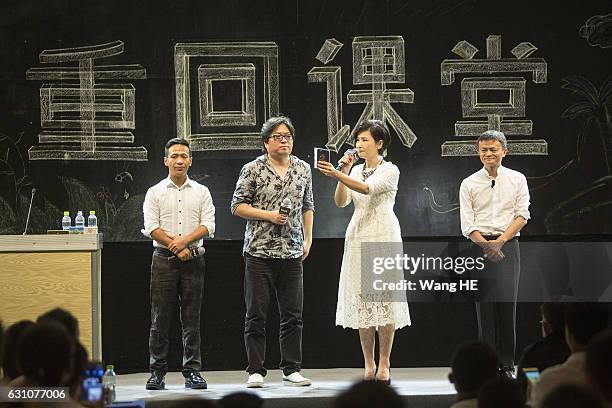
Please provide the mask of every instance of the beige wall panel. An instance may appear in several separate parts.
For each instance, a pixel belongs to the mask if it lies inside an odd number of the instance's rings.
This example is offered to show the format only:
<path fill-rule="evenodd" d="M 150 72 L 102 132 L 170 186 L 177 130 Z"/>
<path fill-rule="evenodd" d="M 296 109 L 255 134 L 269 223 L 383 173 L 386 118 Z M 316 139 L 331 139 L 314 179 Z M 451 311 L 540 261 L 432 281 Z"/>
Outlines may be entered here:
<path fill-rule="evenodd" d="M 46 252 L 42 253 L 30 252 L 15 253 L 11 252 L 0 252 L 0 316 L 5 327 L 21 319 L 29 319 L 34 320 L 42 313 L 54 307 L 61 307 L 71 311 L 79 321 L 81 341 L 92 357 L 92 345 L 91 252 Z"/>

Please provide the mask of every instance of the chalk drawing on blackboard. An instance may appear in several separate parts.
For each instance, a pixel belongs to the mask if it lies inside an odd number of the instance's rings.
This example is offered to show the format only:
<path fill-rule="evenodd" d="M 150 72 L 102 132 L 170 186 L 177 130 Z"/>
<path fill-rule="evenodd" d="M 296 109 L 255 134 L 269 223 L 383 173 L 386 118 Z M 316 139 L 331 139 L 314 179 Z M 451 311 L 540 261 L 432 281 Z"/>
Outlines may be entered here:
<path fill-rule="evenodd" d="M 320 61 L 324 64 L 327 64 L 335 58 L 343 44 L 334 38 L 330 39 L 326 39 L 326 40 L 315 58 Z"/>
<path fill-rule="evenodd" d="M 351 90 L 347 97 L 347 103 L 351 104 L 358 103 L 365 103 L 366 107 L 360 120 L 373 118 L 387 122 L 396 132 L 404 146 L 411 147 L 417 138 L 412 130 L 391 105 L 391 103 L 414 103 L 414 93 L 410 88 L 400 89 L 386 89 L 386 84 L 397 83 L 405 83 L 405 72 L 404 41 L 402 36 L 376 36 L 374 37 L 355 37 L 352 44 L 353 54 L 353 85 L 371 84 L 371 91 Z M 367 117 L 363 116 L 367 111 Z"/>
<path fill-rule="evenodd" d="M 515 46 L 511 51 L 511 53 L 518 59 L 523 59 L 528 57 L 537 50 L 537 46 L 536 48 L 532 43 L 528 42 L 523 42 Z"/>
<path fill-rule="evenodd" d="M 114 176 L 117 183 L 123 184 L 124 188 L 123 196 L 124 200 L 128 199 L 134 191 L 134 178 L 130 172 L 126 171 L 122 171 Z"/>
<path fill-rule="evenodd" d="M 326 102 L 328 137 L 327 148 L 337 152 L 345 142 L 351 144 L 351 140 L 347 141 L 350 131 L 350 125 L 342 125 L 342 99 L 343 95 L 342 91 L 341 70 L 341 66 L 328 66 L 326 67 L 314 67 L 308 72 L 307 76 L 309 82 L 322 82 L 326 83 Z M 327 64 L 335 58 L 343 44 L 335 39 L 327 39 L 324 43 L 319 52 L 315 58 L 325 64 Z"/>
<path fill-rule="evenodd" d="M 0 196 L 5 196 L 10 203 L 15 212 L 19 212 L 19 208 L 20 196 L 25 195 L 29 195 L 29 191 L 24 194 L 22 194 L 22 190 L 27 191 L 32 185 L 32 181 L 28 173 L 27 163 L 22 154 L 23 147 L 20 145 L 23 139 L 24 133 L 20 132 L 14 139 L 6 134 L 0 133 Z M 2 222 L 0 222 L 0 229 L 2 229 Z"/>
<path fill-rule="evenodd" d="M 342 97 L 341 66 L 328 66 L 326 67 L 313 67 L 307 74 L 309 82 L 325 82 L 326 86 L 328 142 L 326 143 L 326 147 L 336 152 L 338 152 L 342 145 L 347 141 L 350 131 L 350 125 L 342 125 Z"/>
<path fill-rule="evenodd" d="M 270 117 L 279 114 L 278 46 L 273 42 L 211 42 L 209 43 L 176 43 L 175 48 L 175 74 L 177 137 L 189 140 L 193 151 L 241 150 L 258 150 L 262 146 L 258 127 Z M 227 84 L 230 80 L 240 83 L 240 100 L 236 101 L 236 110 L 216 110 L 213 89 Z M 198 84 L 196 89 L 191 89 L 191 62 L 205 60 L 197 66 Z M 200 119 L 192 119 L 192 96 L 192 92 L 196 93 Z M 261 119 L 257 117 L 257 107 L 259 103 L 263 106 Z M 236 131 L 235 127 L 246 127 L 247 131 Z M 262 77 L 261 87 L 257 83 L 257 77 Z M 198 127 L 207 129 L 199 132 Z"/>
<path fill-rule="evenodd" d="M 402 36 L 376 36 L 372 37 L 355 37 L 352 44 L 353 85 L 371 85 L 371 89 L 350 90 L 347 96 L 347 104 L 366 104 L 357 122 L 369 119 L 377 119 L 389 124 L 395 130 L 404 146 L 411 147 L 417 139 L 413 131 L 392 106 L 391 103 L 414 103 L 414 92 L 410 89 L 387 89 L 387 84 L 405 82 L 404 42 Z M 350 126 L 342 124 L 342 97 L 341 66 L 328 66 L 324 67 L 313 67 L 308 73 L 309 82 L 326 82 L 328 140 L 326 147 L 337 152 L 344 143 L 351 144 L 355 134 L 351 135 Z M 316 58 L 326 64 L 336 56 L 342 44 L 334 39 L 327 39 L 323 45 Z"/>
<path fill-rule="evenodd" d="M 588 19 L 584 26 L 581 27 L 579 32 L 581 37 L 586 39 L 589 45 L 593 46 L 593 47 L 608 48 L 612 47 L 612 13 L 605 15 L 597 15 Z"/>
<path fill-rule="evenodd" d="M 597 157 L 593 151 L 584 151 L 588 145 L 596 146 L 598 142 L 604 159 L 606 167 L 606 176 L 612 176 L 612 116 L 606 107 L 612 105 L 612 75 L 608 76 L 603 82 L 599 88 L 589 80 L 581 76 L 571 75 L 563 78 L 561 88 L 570 92 L 573 96 L 580 97 L 580 100 L 572 104 L 562 113 L 561 117 L 567 119 L 581 119 L 582 123 L 577 141 L 577 159 L 579 164 L 584 164 L 583 156 L 590 158 L 585 161 L 590 161 L 593 157 Z M 590 138 L 596 140 L 588 140 Z"/>
<path fill-rule="evenodd" d="M 237 64 L 203 64 L 198 67 L 198 79 L 200 103 L 200 126 L 252 126 L 256 125 L 255 92 L 255 66 L 252 64 Z M 241 97 L 240 110 L 215 110 L 215 106 L 213 94 L 213 85 L 218 85 L 225 81 L 239 81 L 241 89 Z"/>
<path fill-rule="evenodd" d="M 455 122 L 455 136 L 472 138 L 444 142 L 441 147 L 441 156 L 468 156 L 477 155 L 474 139 L 486 130 L 499 130 L 509 136 L 508 149 L 512 155 L 547 155 L 547 142 L 543 139 L 513 139 L 512 136 L 532 136 L 533 121 L 526 119 L 504 119 L 506 118 L 525 118 L 526 96 L 526 80 L 519 76 L 465 77 L 461 82 L 461 92 L 462 114 L 464 118 L 479 118 L 486 117 L 486 120 L 464 120 Z M 516 58 L 501 58 L 501 35 L 492 35 L 486 38 L 487 54 L 486 59 L 473 59 L 478 49 L 466 41 L 460 41 L 452 51 L 463 59 L 446 59 L 441 64 L 441 85 L 446 86 L 453 84 L 456 74 L 466 74 L 470 73 L 485 74 L 499 73 L 503 74 L 532 73 L 533 83 L 547 83 L 547 62 L 541 58 L 527 58 L 538 49 L 529 42 L 520 43 L 510 51 Z M 504 95 L 498 102 L 499 94 Z M 490 100 L 491 94 L 496 97 Z"/>
<path fill-rule="evenodd" d="M 146 70 L 140 65 L 104 65 L 95 66 L 94 60 L 120 55 L 124 50 L 124 44 L 121 40 L 110 43 L 88 46 L 60 49 L 44 50 L 39 55 L 39 61 L 44 64 L 79 62 L 77 66 L 59 66 L 30 68 L 26 73 L 26 79 L 45 81 L 40 89 L 41 123 L 42 130 L 39 136 L 39 146 L 32 146 L 29 150 L 29 160 L 114 160 L 147 161 L 147 150 L 143 147 L 123 146 L 134 142 L 134 134 L 127 129 L 135 130 L 135 89 L 132 84 L 118 82 L 146 78 Z"/>
<path fill-rule="evenodd" d="M 115 181 L 121 183 L 127 180 L 129 180 L 133 182 L 134 180 L 133 176 L 129 172 L 125 171 L 122 171 L 115 176 Z"/>
<path fill-rule="evenodd" d="M 478 49 L 470 43 L 464 40 L 459 42 L 455 45 L 451 51 L 465 60 L 471 60 L 478 51 Z"/>
<path fill-rule="evenodd" d="M 441 214 L 445 214 L 459 209 L 459 203 L 455 203 L 444 205 L 440 205 L 436 200 L 433 191 L 426 186 L 422 188 L 428 201 L 428 203 L 431 209 L 435 212 Z"/>

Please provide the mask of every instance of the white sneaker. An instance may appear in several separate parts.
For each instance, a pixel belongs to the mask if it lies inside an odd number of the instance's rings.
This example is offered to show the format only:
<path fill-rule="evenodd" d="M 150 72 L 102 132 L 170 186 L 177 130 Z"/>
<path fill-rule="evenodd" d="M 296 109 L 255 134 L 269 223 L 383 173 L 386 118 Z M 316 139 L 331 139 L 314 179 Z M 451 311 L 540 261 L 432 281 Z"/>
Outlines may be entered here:
<path fill-rule="evenodd" d="M 310 386 L 312 382 L 311 381 L 310 379 L 304 377 L 299 373 L 301 372 L 295 372 L 287 376 L 283 375 L 282 380 L 283 378 L 283 382 L 285 385 L 296 386 Z"/>
<path fill-rule="evenodd" d="M 262 375 L 258 373 L 254 373 L 249 375 L 247 382 L 247 388 L 263 388 L 264 386 L 264 379 Z"/>

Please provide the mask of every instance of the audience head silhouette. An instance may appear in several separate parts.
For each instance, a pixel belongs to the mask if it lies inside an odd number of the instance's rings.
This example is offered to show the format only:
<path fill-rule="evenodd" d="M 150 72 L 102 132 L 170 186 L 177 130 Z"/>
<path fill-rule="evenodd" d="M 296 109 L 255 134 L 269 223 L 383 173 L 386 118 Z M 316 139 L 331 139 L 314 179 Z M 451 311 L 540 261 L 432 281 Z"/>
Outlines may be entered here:
<path fill-rule="evenodd" d="M 521 389 L 517 382 L 505 376 L 497 376 L 497 377 L 489 381 L 482 386 L 478 395 L 478 408 L 523 408 L 525 403 L 525 398 Z"/>
<path fill-rule="evenodd" d="M 612 329 L 598 335 L 592 340 L 587 349 L 586 354 L 585 367 L 588 379 L 592 386 L 607 403 L 612 403 Z"/>
<path fill-rule="evenodd" d="M 582 386 L 575 384 L 565 384 L 557 387 L 547 394 L 540 404 L 540 408 L 574 408 L 578 407 L 583 408 L 603 408 L 603 406 L 597 397 L 591 392 Z"/>
<path fill-rule="evenodd" d="M 488 344 L 478 341 L 461 344 L 455 351 L 453 357 L 451 365 L 451 372 L 449 375 L 449 379 L 454 385 L 459 394 L 471 395 L 475 397 L 482 385 L 498 375 L 499 362 L 495 350 Z"/>
<path fill-rule="evenodd" d="M 608 314 L 607 310 L 602 304 L 590 302 L 588 303 L 568 303 L 566 307 L 565 314 L 566 340 L 572 352 L 584 351 L 587 345 L 592 338 L 606 328 L 608 320 Z"/>
<path fill-rule="evenodd" d="M 224 396 L 218 403 L 218 408 L 260 408 L 263 406 L 264 400 L 258 396 L 254 394 L 245 392 L 237 392 Z"/>
<path fill-rule="evenodd" d="M 382 382 L 378 381 L 363 381 L 353 385 L 349 389 L 338 396 L 335 401 L 333 406 L 336 408 L 400 408 L 404 406 L 403 401 L 399 395 L 390 387 Z"/>
<path fill-rule="evenodd" d="M 2 355 L 3 355 L 2 361 L 2 365 L 5 379 L 10 381 L 20 376 L 22 373 L 17 363 L 17 348 L 20 339 L 25 330 L 34 325 L 34 322 L 27 320 L 21 320 L 8 327 L 6 331 L 5 336 Z"/>
<path fill-rule="evenodd" d="M 74 315 L 65 309 L 59 307 L 50 310 L 43 314 L 38 317 L 37 322 L 46 322 L 50 321 L 59 323 L 65 327 L 69 334 L 76 339 L 80 338 L 79 337 L 79 326 L 78 321 Z"/>
<path fill-rule="evenodd" d="M 20 339 L 17 352 L 19 365 L 28 384 L 40 386 L 53 387 L 66 385 L 70 379 L 73 353 L 73 340 L 63 326 L 56 323 L 45 322 L 36 324 L 26 329 Z"/>

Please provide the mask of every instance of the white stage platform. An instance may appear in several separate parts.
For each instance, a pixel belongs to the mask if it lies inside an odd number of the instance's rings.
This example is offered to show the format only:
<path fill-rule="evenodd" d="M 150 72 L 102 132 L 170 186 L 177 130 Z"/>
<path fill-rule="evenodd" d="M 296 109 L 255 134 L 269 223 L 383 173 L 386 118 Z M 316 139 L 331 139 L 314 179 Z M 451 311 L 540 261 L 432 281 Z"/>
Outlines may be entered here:
<path fill-rule="evenodd" d="M 216 400 L 234 392 L 252 392 L 266 400 L 264 407 L 278 406 L 281 401 L 290 399 L 295 402 L 301 400 L 299 406 L 320 406 L 323 401 L 331 402 L 334 397 L 361 379 L 364 369 L 350 368 L 339 368 L 337 369 L 304 369 L 301 374 L 312 379 L 313 383 L 310 387 L 296 387 L 283 385 L 281 379 L 281 371 L 271 369 L 266 377 L 266 387 L 259 389 L 249 389 L 245 386 L 247 375 L 242 371 L 222 371 L 202 372 L 202 376 L 208 381 L 208 390 L 195 390 L 185 389 L 182 374 L 178 372 L 171 372 L 166 375 L 166 390 L 149 391 L 144 388 L 149 373 L 119 375 L 116 389 L 117 401 L 144 400 L 147 406 L 162 406 L 165 402 L 185 398 L 202 398 Z M 392 386 L 396 392 L 410 400 L 418 396 L 418 400 L 426 401 L 428 396 L 446 396 L 435 400 L 448 402 L 453 400 L 455 393 L 453 386 L 448 381 L 449 367 L 437 367 L 435 368 L 392 368 Z M 418 405 L 411 404 L 407 406 L 437 406 L 436 404 Z M 312 404 L 307 403 L 311 399 Z"/>

